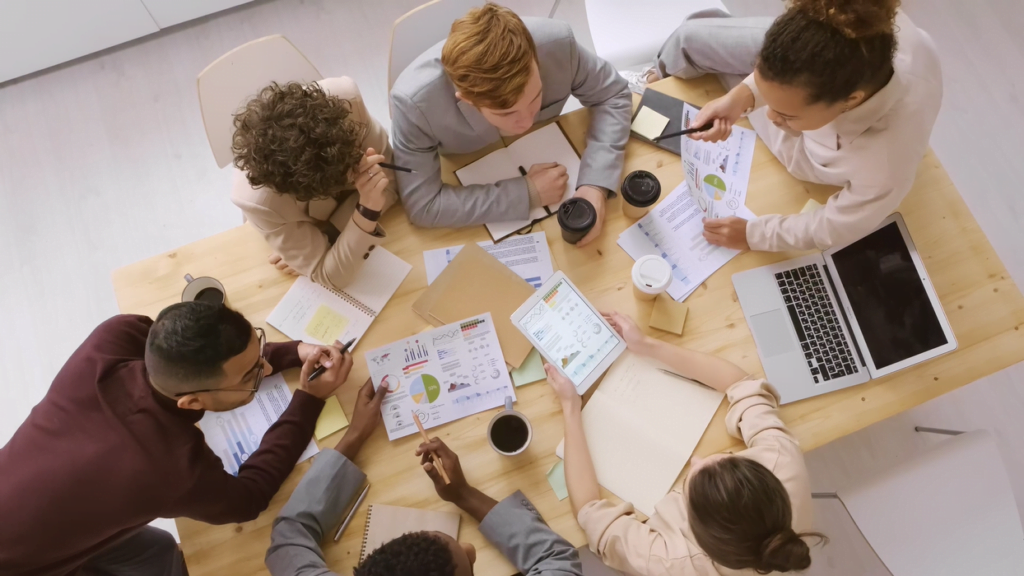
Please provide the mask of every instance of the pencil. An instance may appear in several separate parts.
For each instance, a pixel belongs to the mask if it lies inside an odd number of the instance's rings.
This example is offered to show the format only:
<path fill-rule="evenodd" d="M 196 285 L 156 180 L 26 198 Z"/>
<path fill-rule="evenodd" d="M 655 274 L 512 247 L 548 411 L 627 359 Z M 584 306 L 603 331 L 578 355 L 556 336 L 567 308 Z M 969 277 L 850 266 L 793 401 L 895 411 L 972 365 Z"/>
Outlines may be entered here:
<path fill-rule="evenodd" d="M 434 465 L 438 470 L 446 485 L 450 484 L 450 480 L 443 466 L 442 459 L 432 452 L 430 454 Z M 411 413 L 413 420 L 414 420 L 424 442 L 428 442 L 430 441 L 417 415 L 416 415 L 414 411 Z"/>
<path fill-rule="evenodd" d="M 403 167 L 396 165 L 388 163 L 381 162 L 377 164 L 383 168 L 386 168 L 398 171 L 409 173 L 416 173 L 416 171 L 409 168 Z"/>
<path fill-rule="evenodd" d="M 355 513 L 365 498 L 370 486 L 367 484 L 353 506 L 342 524 L 336 533 L 334 540 L 336 543 L 340 538 L 344 531 L 350 523 Z"/>
<path fill-rule="evenodd" d="M 669 138 L 686 135 L 693 133 L 706 131 L 711 129 L 713 126 L 713 122 L 710 122 L 700 127 L 687 129 L 658 136 L 652 139 L 652 141 L 657 142 Z"/>

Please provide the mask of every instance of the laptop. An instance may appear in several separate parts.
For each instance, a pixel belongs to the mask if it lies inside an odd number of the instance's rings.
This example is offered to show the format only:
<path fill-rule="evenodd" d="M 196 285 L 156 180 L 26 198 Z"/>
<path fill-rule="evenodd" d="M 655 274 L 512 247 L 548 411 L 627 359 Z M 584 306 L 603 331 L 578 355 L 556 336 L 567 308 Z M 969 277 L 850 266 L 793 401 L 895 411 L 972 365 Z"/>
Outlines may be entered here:
<path fill-rule="evenodd" d="M 868 235 L 848 245 L 736 274 L 731 277 L 745 318 L 753 335 L 766 377 L 780 393 L 782 403 L 788 403 L 867 382 L 957 349 L 956 340 L 922 261 L 899 213 L 894 213 Z"/>

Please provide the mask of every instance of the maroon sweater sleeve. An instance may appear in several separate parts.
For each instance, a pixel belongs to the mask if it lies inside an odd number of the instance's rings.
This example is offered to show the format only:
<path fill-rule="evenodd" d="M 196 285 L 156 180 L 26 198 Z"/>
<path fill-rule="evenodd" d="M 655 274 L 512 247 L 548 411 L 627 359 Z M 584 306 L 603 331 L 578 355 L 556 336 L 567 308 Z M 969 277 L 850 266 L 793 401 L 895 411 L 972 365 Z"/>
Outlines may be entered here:
<path fill-rule="evenodd" d="M 324 401 L 298 389 L 286 410 L 264 436 L 259 447 L 240 468 L 237 478 L 225 471 L 220 460 L 204 443 L 198 448 L 202 450 L 199 475 L 190 492 L 184 515 L 191 518 L 213 524 L 242 522 L 254 519 L 264 510 L 294 467 L 312 436 L 317 419 L 324 405 Z"/>
<path fill-rule="evenodd" d="M 283 343 L 267 342 L 264 352 L 265 357 L 272 367 L 275 374 L 291 368 L 298 368 L 302 366 L 302 362 L 299 357 L 298 350 L 299 341 L 283 342 Z"/>

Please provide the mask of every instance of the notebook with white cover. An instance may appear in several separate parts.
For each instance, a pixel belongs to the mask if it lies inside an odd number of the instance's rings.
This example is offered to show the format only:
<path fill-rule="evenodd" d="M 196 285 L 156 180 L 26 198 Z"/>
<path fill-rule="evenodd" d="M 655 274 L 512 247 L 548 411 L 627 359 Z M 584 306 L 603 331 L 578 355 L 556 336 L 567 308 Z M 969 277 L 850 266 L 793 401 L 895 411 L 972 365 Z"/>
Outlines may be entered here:
<path fill-rule="evenodd" d="M 655 504 L 668 493 L 699 441 L 722 401 L 724 394 L 685 379 L 667 374 L 659 369 L 667 367 L 652 359 L 640 357 L 626 350 L 611 367 L 582 411 L 583 424 L 599 483 L 624 501 L 632 502 L 635 508 L 649 516 L 653 513 Z"/>
<path fill-rule="evenodd" d="M 362 548 L 360 554 L 360 563 L 372 552 L 382 545 L 407 533 L 427 531 L 438 531 L 458 540 L 460 515 L 452 512 L 433 511 L 371 503 L 368 508 L 367 519 Z"/>
<path fill-rule="evenodd" d="M 412 266 L 380 246 L 372 251 L 355 281 L 340 292 L 313 282 L 307 277 L 299 277 L 268 317 L 266 322 L 279 330 L 290 338 L 314 344 L 330 345 L 337 341 L 346 342 L 353 338 L 360 339 L 372 322 L 380 313 L 406 277 Z"/>
<path fill-rule="evenodd" d="M 529 225 L 531 221 L 555 212 L 561 203 L 573 196 L 580 167 L 580 158 L 556 122 L 552 123 L 517 140 L 507 147 L 499 149 L 476 161 L 456 171 L 456 176 L 463 185 L 483 184 L 492 184 L 502 180 L 523 177 L 518 168 L 521 166 L 528 171 L 532 165 L 555 162 L 567 168 L 568 182 L 560 204 L 531 209 L 529 220 L 499 222 L 485 224 L 494 241 L 498 240 Z"/>

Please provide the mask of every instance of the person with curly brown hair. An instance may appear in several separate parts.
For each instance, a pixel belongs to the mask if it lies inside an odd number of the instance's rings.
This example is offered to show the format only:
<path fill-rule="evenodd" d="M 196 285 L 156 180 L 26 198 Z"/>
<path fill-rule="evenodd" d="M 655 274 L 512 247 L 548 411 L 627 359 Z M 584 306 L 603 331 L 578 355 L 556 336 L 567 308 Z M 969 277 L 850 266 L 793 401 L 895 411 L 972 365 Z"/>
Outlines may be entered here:
<path fill-rule="evenodd" d="M 732 125 L 745 114 L 762 140 L 793 176 L 802 180 L 842 187 L 819 211 L 787 215 L 764 215 L 749 221 L 736 217 L 706 220 L 705 237 L 710 243 L 736 249 L 771 251 L 824 249 L 849 243 L 869 233 L 900 204 L 912 186 L 940 108 L 943 88 L 940 62 L 932 40 L 899 10 L 899 0 L 790 0 L 787 11 L 778 18 L 732 18 L 718 10 L 698 12 L 685 21 L 666 42 L 657 56 L 652 76 L 689 78 L 715 72 L 728 85 L 736 85 L 724 96 L 708 103 L 693 121 L 696 126 L 713 120 L 714 128 L 693 138 L 713 142 L 728 138 Z"/>
<path fill-rule="evenodd" d="M 354 80 L 340 76 L 305 85 L 294 82 L 267 86 L 235 116 L 233 143 L 235 174 L 231 197 L 250 223 L 260 231 L 272 249 L 270 263 L 285 273 L 309 276 L 313 281 L 340 290 L 355 279 L 371 251 L 386 237 L 377 220 L 397 199 L 394 174 L 378 164 L 391 161 L 392 152 L 385 129 L 369 114 Z"/>

